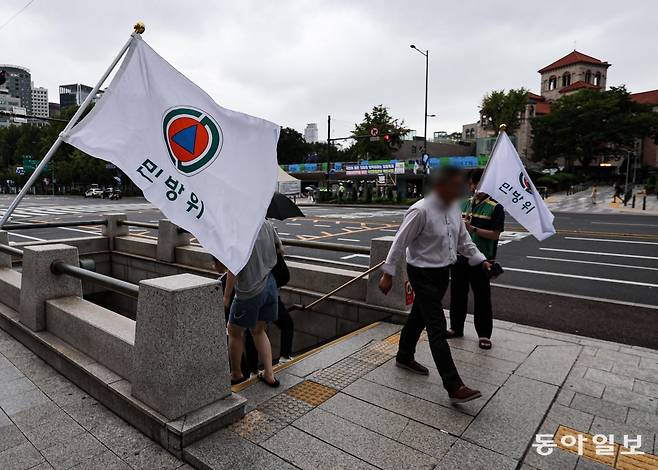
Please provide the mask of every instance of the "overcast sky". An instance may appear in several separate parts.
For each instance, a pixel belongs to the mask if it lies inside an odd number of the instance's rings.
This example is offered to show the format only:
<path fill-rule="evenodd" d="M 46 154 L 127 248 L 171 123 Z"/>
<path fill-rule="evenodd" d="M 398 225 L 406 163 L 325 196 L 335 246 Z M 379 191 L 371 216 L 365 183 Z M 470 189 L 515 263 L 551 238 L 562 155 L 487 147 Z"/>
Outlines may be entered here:
<path fill-rule="evenodd" d="M 430 51 L 429 113 L 439 116 L 429 120 L 429 132 L 461 130 L 461 124 L 475 121 L 482 96 L 492 89 L 526 87 L 538 93 L 539 77 L 536 71 L 574 49 L 612 63 L 608 77 L 608 85 L 626 84 L 632 92 L 658 88 L 658 31 L 655 26 L 658 15 L 658 0 L 541 1 L 501 0 L 422 1 L 298 0 L 260 1 L 243 0 L 149 1 L 35 0 L 27 9 L 0 30 L 0 63 L 12 63 L 30 67 L 35 85 L 48 87 L 51 101 L 58 101 L 58 84 L 79 82 L 93 85 L 129 35 L 135 20 L 144 20 L 147 29 L 143 37 L 156 51 L 209 93 L 219 104 L 304 131 L 306 122 L 318 122 L 321 138 L 326 138 L 326 115 L 331 114 L 335 125 L 332 137 L 345 136 L 367 109 L 380 102 L 422 135 L 424 96 L 424 57 L 408 47 L 411 43 Z M 28 0 L 1 0 L 0 25 L 26 4 Z"/>

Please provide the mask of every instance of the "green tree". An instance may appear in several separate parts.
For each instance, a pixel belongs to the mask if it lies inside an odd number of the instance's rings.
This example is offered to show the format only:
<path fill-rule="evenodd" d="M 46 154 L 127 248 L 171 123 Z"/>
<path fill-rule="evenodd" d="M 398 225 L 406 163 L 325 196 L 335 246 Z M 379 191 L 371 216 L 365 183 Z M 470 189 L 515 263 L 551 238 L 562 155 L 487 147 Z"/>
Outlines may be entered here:
<path fill-rule="evenodd" d="M 362 122 L 356 124 L 352 134 L 355 139 L 355 143 L 349 153 L 358 158 L 363 158 L 376 160 L 383 159 L 390 159 L 393 152 L 401 146 L 402 142 L 402 137 L 410 131 L 405 126 L 403 120 L 392 117 L 389 113 L 388 108 L 382 105 L 376 105 L 371 111 L 364 114 L 364 118 Z M 379 140 L 371 141 L 369 137 L 372 128 L 377 128 L 379 132 Z M 391 139 L 388 141 L 384 140 L 383 135 L 388 135 Z"/>
<path fill-rule="evenodd" d="M 612 155 L 624 155 L 633 148 L 637 138 L 650 137 L 658 139 L 658 113 L 653 112 L 650 106 L 634 102 L 624 86 L 604 91 L 599 91 L 586 89 L 563 97 L 553 103 L 549 114 L 532 118 L 533 138 L 533 159 L 552 163 L 557 158 L 565 158 L 568 167 L 579 161 L 582 166 L 587 166 L 597 157 Z"/>
<path fill-rule="evenodd" d="M 482 125 L 488 129 L 493 129 L 497 134 L 500 124 L 507 124 L 507 131 L 510 135 L 518 128 L 521 122 L 521 118 L 528 100 L 528 90 L 524 88 L 519 89 L 501 90 L 496 90 L 489 93 L 483 98 L 480 108 L 480 113 Z"/>
<path fill-rule="evenodd" d="M 303 163 L 311 151 L 311 145 L 307 143 L 301 133 L 289 127 L 284 127 L 281 130 L 277 147 L 277 158 L 279 164 Z"/>

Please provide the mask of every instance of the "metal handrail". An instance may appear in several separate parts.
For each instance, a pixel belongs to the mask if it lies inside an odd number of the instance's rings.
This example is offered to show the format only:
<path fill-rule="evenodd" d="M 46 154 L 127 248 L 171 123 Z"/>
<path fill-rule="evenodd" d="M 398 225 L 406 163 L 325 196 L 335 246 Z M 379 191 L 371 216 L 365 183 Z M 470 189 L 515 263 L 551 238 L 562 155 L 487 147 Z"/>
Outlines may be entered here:
<path fill-rule="evenodd" d="M 365 254 L 369 255 L 371 251 L 370 247 L 364 247 L 351 245 L 305 240 L 285 239 L 281 239 L 283 245 L 297 247 L 341 252 L 361 254 Z"/>
<path fill-rule="evenodd" d="M 22 257 L 23 255 L 23 250 L 13 247 L 8 245 L 0 244 L 0 252 L 14 256 L 18 256 Z"/>
<path fill-rule="evenodd" d="M 122 220 L 118 220 L 118 225 L 132 226 L 153 229 L 158 229 L 159 225 L 157 224 L 145 222 L 138 221 Z"/>
<path fill-rule="evenodd" d="M 51 265 L 51 271 L 56 274 L 65 274 L 76 278 L 94 283 L 109 290 L 128 296 L 138 298 L 139 289 L 138 285 L 124 281 L 92 271 L 68 264 L 62 261 L 54 261 Z"/>
<path fill-rule="evenodd" d="M 2 230 L 12 231 L 10 230 L 24 230 L 44 228 L 70 227 L 100 225 L 107 225 L 107 219 L 98 219 L 100 220 L 78 221 L 50 222 L 46 223 L 20 223 L 8 224 L 2 227 Z"/>

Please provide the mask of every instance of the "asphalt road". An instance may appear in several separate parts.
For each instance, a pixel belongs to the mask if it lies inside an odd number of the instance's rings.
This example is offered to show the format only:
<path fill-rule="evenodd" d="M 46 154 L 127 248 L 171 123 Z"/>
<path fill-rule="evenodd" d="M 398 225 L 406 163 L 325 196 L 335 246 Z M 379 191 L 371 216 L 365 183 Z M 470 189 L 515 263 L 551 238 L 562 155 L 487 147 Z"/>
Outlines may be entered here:
<path fill-rule="evenodd" d="M 540 243 L 509 217 L 499 251 L 499 260 L 506 272 L 494 282 L 495 317 L 526 324 L 650 347 L 658 347 L 658 217 L 645 215 L 569 213 L 556 213 L 556 235 Z M 320 241 L 367 247 L 372 238 L 394 235 L 403 217 L 404 210 L 394 209 L 307 206 L 302 208 L 307 217 L 275 222 L 281 238 Z M 142 199 L 127 198 L 120 201 L 86 200 L 81 197 L 37 197 L 26 197 L 11 222 L 50 222 L 97 219 L 105 212 L 127 212 L 131 220 L 156 222 L 162 215 Z M 363 271 L 369 264 L 368 255 L 325 251 L 288 247 L 286 252 L 291 260 Z M 10 242 L 50 240 L 87 236 L 101 232 L 98 226 L 72 227 L 11 231 Z M 131 226 L 131 234 L 152 238 L 158 234 L 150 230 Z M 0 208 L 6 207 L 12 198 L 0 195 Z"/>

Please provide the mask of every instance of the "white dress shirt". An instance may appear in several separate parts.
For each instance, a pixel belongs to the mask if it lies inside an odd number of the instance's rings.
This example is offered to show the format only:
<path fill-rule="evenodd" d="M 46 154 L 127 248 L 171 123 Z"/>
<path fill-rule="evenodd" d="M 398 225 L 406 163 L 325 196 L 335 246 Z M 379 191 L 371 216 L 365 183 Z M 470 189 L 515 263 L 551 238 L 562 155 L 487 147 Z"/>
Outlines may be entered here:
<path fill-rule="evenodd" d="M 413 204 L 408 210 L 392 244 L 385 263 L 382 268 L 384 272 L 394 276 L 396 263 L 406 249 L 406 260 L 408 264 L 420 268 L 436 268 L 448 266 L 456 262 L 458 252 L 468 259 L 470 265 L 475 266 L 486 260 L 485 256 L 481 253 L 473 242 L 465 226 L 460 209 L 456 203 L 449 206 L 445 205 L 433 192 L 431 195 Z"/>

